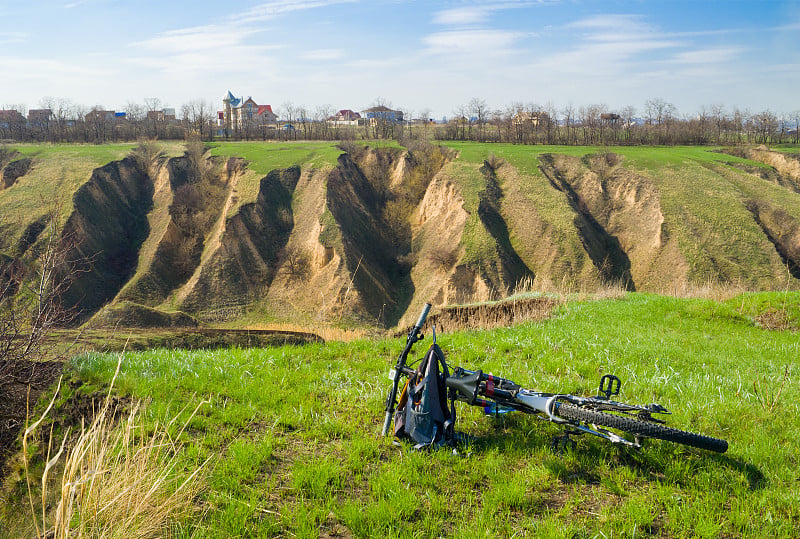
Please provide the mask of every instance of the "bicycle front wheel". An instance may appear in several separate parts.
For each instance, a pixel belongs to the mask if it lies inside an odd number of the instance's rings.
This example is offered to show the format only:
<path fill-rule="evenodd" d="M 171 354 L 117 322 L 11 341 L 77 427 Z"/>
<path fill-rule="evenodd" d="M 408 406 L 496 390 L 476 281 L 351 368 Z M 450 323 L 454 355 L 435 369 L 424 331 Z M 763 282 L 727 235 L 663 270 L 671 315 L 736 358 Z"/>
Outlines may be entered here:
<path fill-rule="evenodd" d="M 642 420 L 631 416 L 623 416 L 584 408 L 571 404 L 562 402 L 557 404 L 553 413 L 565 419 L 612 428 L 630 434 L 663 440 L 712 451 L 719 453 L 724 453 L 728 447 L 727 441 L 665 426 L 661 424 Z"/>

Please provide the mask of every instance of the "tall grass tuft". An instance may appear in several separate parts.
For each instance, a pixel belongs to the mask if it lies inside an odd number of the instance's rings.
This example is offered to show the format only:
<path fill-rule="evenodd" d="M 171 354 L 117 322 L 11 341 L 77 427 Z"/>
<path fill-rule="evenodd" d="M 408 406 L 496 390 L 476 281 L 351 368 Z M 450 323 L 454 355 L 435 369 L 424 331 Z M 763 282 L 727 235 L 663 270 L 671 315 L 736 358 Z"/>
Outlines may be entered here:
<path fill-rule="evenodd" d="M 133 404 L 125 418 L 115 419 L 115 407 L 111 394 L 116 373 L 103 405 L 87 427 L 83 421 L 76 439 L 68 441 L 69 432 L 53 457 L 49 446 L 41 484 L 41 514 L 37 514 L 31 488 L 28 440 L 50 412 L 59 390 L 40 419 L 26 429 L 23 439 L 23 456 L 31 511 L 37 537 L 59 539 L 73 537 L 103 538 L 108 537 L 168 537 L 181 530 L 181 524 L 198 515 L 200 509 L 195 501 L 203 487 L 203 474 L 208 460 L 197 466 L 188 466 L 182 455 L 183 444 L 178 440 L 202 404 L 198 405 L 175 433 L 176 424 L 185 409 L 164 424 L 155 423 L 147 433 L 140 420 L 141 402 Z M 53 470 L 61 470 L 60 480 L 48 480 Z M 65 444 L 69 446 L 64 455 Z"/>

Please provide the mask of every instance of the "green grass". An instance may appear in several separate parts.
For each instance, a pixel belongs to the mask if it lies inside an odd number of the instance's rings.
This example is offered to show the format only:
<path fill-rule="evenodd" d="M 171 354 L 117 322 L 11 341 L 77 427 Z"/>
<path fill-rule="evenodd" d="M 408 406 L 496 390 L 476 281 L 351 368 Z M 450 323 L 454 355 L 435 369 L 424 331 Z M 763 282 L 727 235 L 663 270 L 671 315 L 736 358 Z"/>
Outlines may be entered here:
<path fill-rule="evenodd" d="M 304 165 L 308 163 L 315 167 L 321 167 L 327 165 L 333 166 L 342 151 L 336 147 L 336 143 L 326 142 L 283 142 L 277 143 L 255 142 L 220 142 L 212 144 L 211 155 L 230 157 L 238 157 L 246 159 L 250 168 L 259 174 L 265 175 L 272 170 L 282 168 L 287 168 L 294 165 Z"/>
<path fill-rule="evenodd" d="M 198 502 L 208 509 L 193 531 L 203 537 L 354 535 L 358 537 L 507 537 L 523 535 L 549 537 L 643 536 L 676 537 L 793 537 L 800 534 L 800 485 L 797 480 L 800 415 L 796 359 L 800 350 L 798 333 L 766 331 L 752 321 L 763 304 L 791 304 L 797 313 L 798 295 L 745 295 L 723 303 L 630 293 L 624 299 L 567 303 L 550 320 L 502 329 L 438 335 L 451 364 L 481 368 L 536 389 L 592 395 L 602 373 L 615 373 L 623 380 L 622 400 L 642 403 L 659 402 L 673 411 L 669 425 L 729 440 L 729 453 L 719 455 L 653 440 L 639 453 L 592 439 L 580 439 L 577 448 L 558 455 L 549 448 L 557 427 L 519 413 L 493 420 L 460 405 L 458 429 L 473 437 L 465 456 L 457 457 L 444 450 L 425 455 L 398 448 L 379 436 L 389 368 L 404 344 L 398 339 L 281 348 L 190 352 L 167 350 L 124 354 L 117 392 L 149 402 L 145 414 L 152 419 L 167 417 L 187 404 L 208 400 L 190 423 L 185 436 L 187 467 L 215 455 L 205 492 Z M 117 363 L 117 355 L 87 354 L 73 360 L 75 375 L 89 388 L 107 385 Z M 764 399 L 776 395 L 788 368 L 788 379 L 773 408 Z"/>
<path fill-rule="evenodd" d="M 727 301 L 727 303 L 745 315 L 759 322 L 766 315 L 776 317 L 778 322 L 784 323 L 786 328 L 796 331 L 800 330 L 800 292 L 766 292 L 742 294 Z"/>
<path fill-rule="evenodd" d="M 8 148 L 16 150 L 25 157 L 30 157 L 34 159 L 32 169 L 13 186 L 0 192 L 0 226 L 9 227 L 2 231 L 4 241 L 13 243 L 26 225 L 40 218 L 57 205 L 60 209 L 64 221 L 72 211 L 72 198 L 76 190 L 90 179 L 94 169 L 125 157 L 137 146 L 132 143 L 99 145 L 59 144 L 10 144 Z M 176 143 L 158 143 L 168 156 L 181 155 L 183 145 Z"/>
<path fill-rule="evenodd" d="M 219 142 L 212 145 L 209 155 L 230 158 L 237 157 L 247 160 L 247 169 L 239 180 L 237 187 L 238 201 L 229 211 L 229 217 L 235 214 L 242 205 L 255 201 L 257 197 L 261 179 L 273 170 L 286 168 L 297 165 L 303 167 L 322 168 L 335 166 L 338 158 L 342 151 L 337 148 L 335 143 L 327 142 Z"/>
<path fill-rule="evenodd" d="M 56 206 L 61 207 L 62 217 L 65 221 L 72 209 L 72 196 L 77 189 L 90 179 L 93 170 L 113 160 L 120 159 L 129 153 L 134 146 L 129 144 L 105 145 L 54 145 L 16 144 L 8 147 L 19 151 L 24 157 L 32 157 L 34 161 L 32 169 L 13 186 L 0 192 L 0 225 L 8 226 L 9 230 L 3 232 L 4 240 L 12 238 L 14 242 L 26 225 L 40 218 Z"/>

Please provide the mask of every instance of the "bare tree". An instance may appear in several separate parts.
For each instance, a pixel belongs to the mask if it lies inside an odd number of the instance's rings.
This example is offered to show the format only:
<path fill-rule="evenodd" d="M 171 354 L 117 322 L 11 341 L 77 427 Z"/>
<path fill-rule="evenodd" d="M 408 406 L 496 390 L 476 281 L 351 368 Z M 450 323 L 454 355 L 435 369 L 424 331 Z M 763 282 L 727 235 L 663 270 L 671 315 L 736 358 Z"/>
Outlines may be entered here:
<path fill-rule="evenodd" d="M 623 125 L 625 132 L 625 140 L 629 142 L 631 141 L 631 132 L 634 125 L 634 119 L 636 115 L 636 111 L 635 107 L 628 105 L 630 106 L 623 107 L 620 111 L 620 115 L 622 119 Z"/>
<path fill-rule="evenodd" d="M 769 110 L 766 110 L 752 116 L 751 121 L 756 143 L 766 144 L 775 139 L 778 129 L 778 120 L 775 114 Z"/>
<path fill-rule="evenodd" d="M 303 105 L 299 105 L 296 110 L 298 117 L 298 121 L 302 127 L 303 133 L 303 139 L 308 139 L 309 137 L 308 130 L 309 132 L 310 124 L 309 114 L 307 108 Z"/>
<path fill-rule="evenodd" d="M 478 135 L 478 141 L 484 141 L 485 131 L 485 126 L 489 117 L 489 108 L 485 100 L 477 98 L 472 98 L 466 108 L 469 115 L 470 123 L 474 123 L 477 127 Z"/>
<path fill-rule="evenodd" d="M 566 143 L 570 144 L 574 143 L 575 139 L 574 128 L 575 130 L 575 110 L 572 102 L 563 109 L 564 122 L 567 134 Z"/>
<path fill-rule="evenodd" d="M 655 137 L 653 142 L 658 143 L 667 143 L 669 138 L 669 131 L 676 112 L 675 106 L 661 98 L 654 98 L 645 101 L 645 109 L 647 116 L 649 127 L 658 126 L 653 131 Z"/>
<path fill-rule="evenodd" d="M 60 211 L 56 208 L 49 211 L 44 221 L 44 229 L 40 232 L 38 240 L 26 250 L 31 256 L 5 257 L 0 260 L 0 359 L 0 382 L 13 373 L 15 364 L 20 361 L 55 359 L 59 355 L 43 348 L 44 339 L 55 329 L 71 322 L 74 318 L 74 312 L 63 307 L 59 298 L 76 276 L 77 264 L 68 258 L 70 252 L 75 252 L 69 238 L 63 237 L 59 221 Z"/>
<path fill-rule="evenodd" d="M 741 110 L 735 107 L 731 120 L 731 128 L 736 134 L 736 143 L 741 144 L 743 141 L 742 136 L 747 130 L 748 119 L 751 113 L 747 110 Z"/>
<path fill-rule="evenodd" d="M 330 125 L 328 121 L 334 114 L 333 105 L 325 104 L 315 108 L 313 115 L 313 121 L 317 128 L 317 136 L 324 140 L 330 140 Z"/>
<path fill-rule="evenodd" d="M 279 254 L 280 272 L 285 274 L 289 280 L 302 280 L 309 275 L 311 268 L 311 255 L 303 248 L 292 246 L 286 246 Z"/>
<path fill-rule="evenodd" d="M 710 107 L 711 120 L 714 127 L 715 137 L 715 141 L 718 145 L 721 141 L 722 130 L 726 119 L 724 107 L 722 104 L 712 104 Z"/>
<path fill-rule="evenodd" d="M 201 99 L 193 100 L 183 105 L 181 109 L 182 118 L 185 124 L 187 131 L 187 135 L 191 137 L 195 136 L 202 140 L 206 138 L 210 141 L 212 134 L 212 129 L 213 107 L 208 101 Z"/>
<path fill-rule="evenodd" d="M 297 107 L 290 101 L 282 104 L 281 109 L 283 113 L 285 123 L 283 131 L 286 139 L 292 138 L 296 138 L 295 125 L 297 114 Z"/>
<path fill-rule="evenodd" d="M 159 133 L 159 111 L 161 111 L 161 100 L 156 97 L 149 97 L 144 99 L 145 112 L 148 122 L 148 126 L 150 129 L 149 135 L 154 138 L 158 137 Z"/>

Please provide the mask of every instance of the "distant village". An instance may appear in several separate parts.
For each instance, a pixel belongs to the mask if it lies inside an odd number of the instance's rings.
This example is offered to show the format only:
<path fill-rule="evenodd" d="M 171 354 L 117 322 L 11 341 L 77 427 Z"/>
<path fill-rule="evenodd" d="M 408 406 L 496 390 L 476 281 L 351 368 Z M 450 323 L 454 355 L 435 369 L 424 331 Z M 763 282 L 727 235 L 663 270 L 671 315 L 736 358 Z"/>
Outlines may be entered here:
<path fill-rule="evenodd" d="M 237 96 L 228 90 L 218 109 L 206 101 L 193 101 L 182 106 L 178 116 L 175 108 L 161 106 L 158 99 L 147 99 L 144 106 L 132 104 L 127 111 L 106 110 L 98 107 L 87 110 L 58 101 L 55 106 L 24 111 L 23 107 L 0 109 L 0 142 L 68 142 L 99 143 L 148 139 L 255 140 L 332 140 L 419 137 L 447 140 L 467 140 L 529 144 L 686 144 L 799 143 L 800 113 L 777 115 L 769 111 L 755 113 L 712 106 L 691 117 L 679 116 L 673 105 L 661 99 L 649 99 L 639 115 L 633 106 L 613 111 L 602 105 L 557 108 L 517 103 L 500 110 L 490 109 L 482 99 L 474 99 L 456 109 L 452 117 L 436 121 L 428 117 L 409 118 L 403 110 L 378 103 L 364 110 L 318 108 L 311 112 L 306 108 L 287 105 L 277 113 L 270 104 L 260 104 L 252 97 Z"/>
<path fill-rule="evenodd" d="M 27 116 L 17 109 L 0 110 L 0 139 L 21 140 L 29 137 L 18 135 L 43 135 L 59 128 L 74 129 L 82 124 L 88 127 L 88 135 L 111 131 L 110 137 L 115 138 L 113 132 L 126 132 L 125 127 L 133 123 L 140 123 L 161 131 L 162 138 L 181 138 L 189 134 L 219 138 L 252 138 L 269 131 L 296 131 L 304 125 L 323 121 L 333 127 L 376 127 L 384 122 L 393 126 L 406 124 L 421 125 L 435 122 L 429 118 L 406 121 L 404 112 L 382 105 L 373 106 L 359 112 L 349 109 L 342 109 L 325 118 L 310 118 L 303 108 L 286 110 L 282 118 L 277 115 L 270 104 L 259 104 L 251 97 L 236 97 L 230 90 L 222 100 L 222 109 L 213 114 L 206 103 L 198 108 L 196 103 L 183 108 L 180 118 L 176 113 L 176 109 L 168 107 L 145 110 L 144 114 L 94 108 L 80 115 L 70 114 L 48 108 L 27 110 Z"/>

